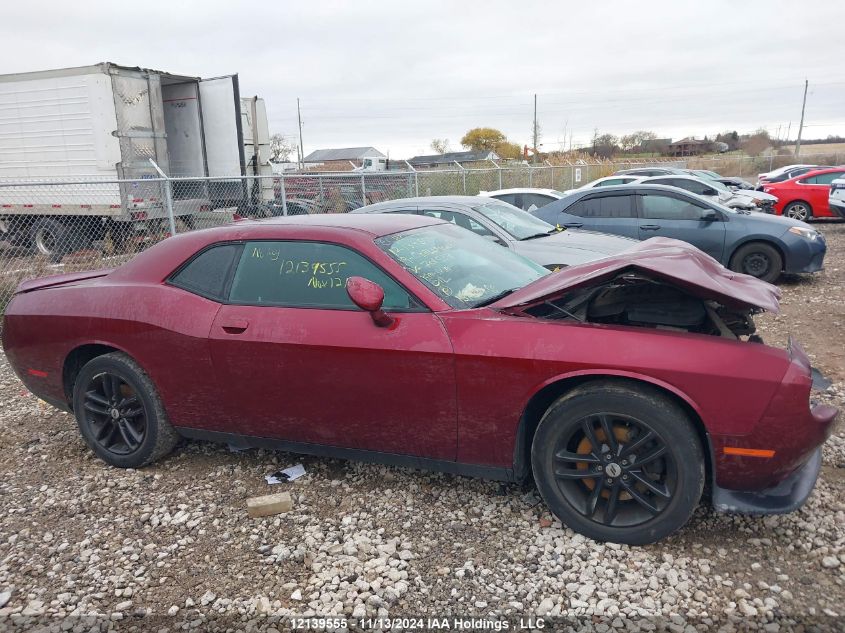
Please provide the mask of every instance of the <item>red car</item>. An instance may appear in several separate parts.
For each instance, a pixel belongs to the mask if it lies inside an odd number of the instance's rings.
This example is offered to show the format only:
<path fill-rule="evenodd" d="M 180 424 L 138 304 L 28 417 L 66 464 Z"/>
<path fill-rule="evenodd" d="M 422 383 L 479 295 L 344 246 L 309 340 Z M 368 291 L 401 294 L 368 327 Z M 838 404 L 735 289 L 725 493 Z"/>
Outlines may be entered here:
<path fill-rule="evenodd" d="M 370 214 L 306 216 L 242 223 L 168 238 L 118 269 L 66 274 L 22 283 L 5 311 L 3 343 L 10 363 L 31 392 L 59 408 L 74 412 L 83 438 L 102 460 L 119 467 L 142 467 L 168 454 L 181 436 L 359 459 L 516 481 L 532 476 L 550 509 L 566 524 L 591 538 L 634 544 L 653 542 L 684 526 L 709 482 L 717 509 L 780 513 L 800 507 L 813 488 L 820 466 L 820 447 L 831 432 L 836 409 L 808 404 L 812 375 L 807 357 L 795 343 L 785 350 L 765 346 L 754 333 L 753 313 L 777 309 L 779 289 L 749 276 L 733 273 L 690 245 L 661 237 L 648 240 L 622 254 L 553 273 L 465 229 L 427 216 Z"/>
<path fill-rule="evenodd" d="M 845 177 L 845 167 L 836 167 L 814 170 L 781 182 L 763 183 L 763 191 L 776 196 L 778 200 L 774 207 L 775 213 L 799 220 L 806 221 L 814 217 L 839 217 L 839 214 L 831 210 L 829 203 L 831 184 L 836 179 Z"/>

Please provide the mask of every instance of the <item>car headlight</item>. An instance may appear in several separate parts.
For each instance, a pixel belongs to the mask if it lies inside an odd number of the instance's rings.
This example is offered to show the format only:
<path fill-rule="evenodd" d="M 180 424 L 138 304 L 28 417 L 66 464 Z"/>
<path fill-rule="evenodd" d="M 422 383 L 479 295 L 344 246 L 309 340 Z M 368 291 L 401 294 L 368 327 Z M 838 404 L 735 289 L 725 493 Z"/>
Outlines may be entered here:
<path fill-rule="evenodd" d="M 789 229 L 789 232 L 798 235 L 807 239 L 814 240 L 818 239 L 820 235 L 817 230 L 812 229 L 794 226 Z"/>

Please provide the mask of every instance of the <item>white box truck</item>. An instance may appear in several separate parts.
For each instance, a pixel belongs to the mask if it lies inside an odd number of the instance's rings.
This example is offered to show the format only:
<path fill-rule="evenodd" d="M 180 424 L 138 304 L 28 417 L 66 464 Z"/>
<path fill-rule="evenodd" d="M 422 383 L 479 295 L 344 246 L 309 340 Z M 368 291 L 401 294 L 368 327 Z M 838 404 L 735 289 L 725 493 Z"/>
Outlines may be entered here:
<path fill-rule="evenodd" d="M 157 230 L 168 222 L 163 183 L 143 181 L 160 177 L 149 159 L 153 159 L 165 174 L 174 178 L 212 177 L 217 179 L 172 182 L 173 214 L 190 227 L 197 214 L 228 208 L 252 216 L 273 202 L 273 181 L 253 176 L 272 175 L 266 112 L 263 98 L 241 98 L 237 74 L 206 79 L 141 68 L 131 68 L 107 62 L 90 66 L 14 74 L 0 75 L 0 230 L 3 238 L 17 245 L 31 246 L 53 258 L 85 247 L 109 233 L 117 246 L 139 230 Z M 82 185 L 61 185 L 67 179 L 89 183 Z M 134 180 L 123 184 L 101 182 L 105 180 Z M 34 181 L 45 184 L 17 185 L 12 183 Z"/>

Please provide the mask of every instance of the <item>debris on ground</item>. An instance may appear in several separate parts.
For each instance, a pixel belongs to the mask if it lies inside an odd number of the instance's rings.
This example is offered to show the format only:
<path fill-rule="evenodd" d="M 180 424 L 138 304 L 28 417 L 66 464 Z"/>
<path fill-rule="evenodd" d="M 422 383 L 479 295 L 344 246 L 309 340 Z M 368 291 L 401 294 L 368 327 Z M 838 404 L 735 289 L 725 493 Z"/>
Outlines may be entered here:
<path fill-rule="evenodd" d="M 302 464 L 297 464 L 297 465 L 281 470 L 275 472 L 264 477 L 267 483 L 272 485 L 282 483 L 291 482 L 303 476 L 306 472 Z"/>
<path fill-rule="evenodd" d="M 287 512 L 292 509 L 293 503 L 289 492 L 283 492 L 274 494 L 251 498 L 247 499 L 247 507 L 248 513 L 251 518 L 257 518 Z"/>

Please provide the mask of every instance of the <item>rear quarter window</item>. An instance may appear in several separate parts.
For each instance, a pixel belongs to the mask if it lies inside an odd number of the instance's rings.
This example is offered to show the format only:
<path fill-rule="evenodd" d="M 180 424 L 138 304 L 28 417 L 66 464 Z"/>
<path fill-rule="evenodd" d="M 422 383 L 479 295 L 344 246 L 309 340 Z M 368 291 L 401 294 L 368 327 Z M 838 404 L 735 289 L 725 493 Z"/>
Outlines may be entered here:
<path fill-rule="evenodd" d="M 168 279 L 170 284 L 195 294 L 218 301 L 224 300 L 226 295 L 226 288 L 235 264 L 242 248 L 241 244 L 226 244 L 209 248 L 201 252 L 184 265 Z"/>

